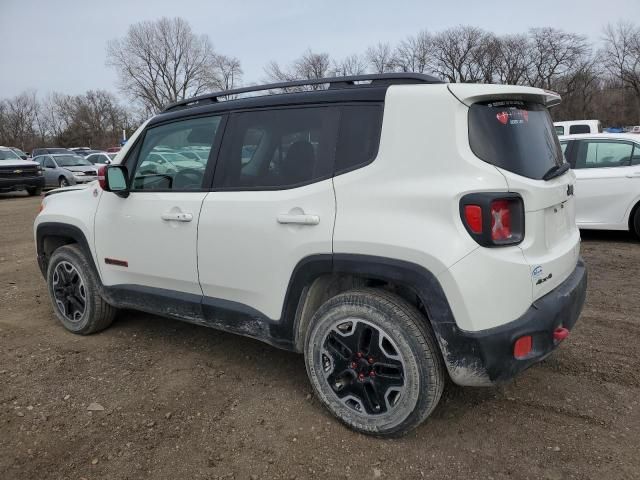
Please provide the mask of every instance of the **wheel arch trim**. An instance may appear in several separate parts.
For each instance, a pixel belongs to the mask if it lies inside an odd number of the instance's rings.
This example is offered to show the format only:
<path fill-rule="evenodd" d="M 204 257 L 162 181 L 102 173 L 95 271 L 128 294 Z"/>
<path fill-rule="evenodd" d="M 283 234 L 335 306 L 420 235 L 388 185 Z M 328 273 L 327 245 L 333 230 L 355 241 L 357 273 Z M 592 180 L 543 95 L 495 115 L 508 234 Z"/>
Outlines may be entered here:
<path fill-rule="evenodd" d="M 38 264 L 43 276 L 46 277 L 48 262 L 48 258 L 45 249 L 45 239 L 49 237 L 54 237 L 67 238 L 74 241 L 69 243 L 77 243 L 85 254 L 96 274 L 98 279 L 101 279 L 95 260 L 85 234 L 78 226 L 59 222 L 44 222 L 37 225 L 36 230 L 36 248 Z"/>

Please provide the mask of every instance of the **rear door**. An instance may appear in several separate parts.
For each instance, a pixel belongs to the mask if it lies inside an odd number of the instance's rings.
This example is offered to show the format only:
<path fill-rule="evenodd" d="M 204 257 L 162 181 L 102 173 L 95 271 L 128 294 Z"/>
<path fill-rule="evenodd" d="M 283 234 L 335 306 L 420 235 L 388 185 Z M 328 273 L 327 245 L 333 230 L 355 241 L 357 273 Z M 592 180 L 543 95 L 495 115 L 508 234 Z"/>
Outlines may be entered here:
<path fill-rule="evenodd" d="M 608 226 L 613 227 L 620 225 L 626 228 L 625 215 L 630 204 L 638 194 L 640 183 L 640 171 L 637 178 L 633 177 L 640 167 L 631 165 L 631 158 L 640 152 L 632 142 L 612 139 L 580 139 L 572 142 L 570 153 L 570 159 L 576 175 L 577 181 L 575 192 L 576 196 L 576 220 L 580 226 Z"/>
<path fill-rule="evenodd" d="M 335 200 L 332 178 L 336 134 L 339 117 L 337 108 L 329 106 L 312 106 L 235 113 L 230 116 L 216 168 L 213 190 L 203 202 L 198 235 L 198 265 L 203 293 L 205 315 L 215 316 L 217 306 L 234 302 L 258 311 L 272 319 L 280 318 L 289 281 L 296 266 L 303 259 L 311 255 L 332 253 L 332 234 L 335 217 Z"/>
<path fill-rule="evenodd" d="M 118 285 L 141 286 L 150 289 L 163 289 L 169 295 L 174 292 L 196 295 L 198 303 L 202 293 L 199 285 L 196 252 L 199 216 L 203 200 L 207 195 L 213 164 L 222 128 L 223 118 L 219 116 L 206 116 L 179 120 L 148 128 L 125 160 L 129 173 L 130 194 L 126 199 L 112 193 L 103 193 L 95 218 L 95 241 L 98 260 L 104 284 L 109 286 Z M 209 158 L 198 164 L 181 161 L 180 150 L 196 146 L 209 150 Z M 175 156 L 173 162 L 160 165 L 154 160 L 158 152 L 170 152 Z"/>

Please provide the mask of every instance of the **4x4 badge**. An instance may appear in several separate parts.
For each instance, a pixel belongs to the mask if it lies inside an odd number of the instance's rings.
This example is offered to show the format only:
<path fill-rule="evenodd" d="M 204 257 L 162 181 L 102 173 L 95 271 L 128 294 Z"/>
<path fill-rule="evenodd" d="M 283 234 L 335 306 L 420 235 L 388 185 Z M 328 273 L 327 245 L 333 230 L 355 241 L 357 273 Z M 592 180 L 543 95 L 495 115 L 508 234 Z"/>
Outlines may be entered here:
<path fill-rule="evenodd" d="M 574 188 L 573 184 L 569 184 L 567 187 L 567 196 L 572 196 L 574 193 Z"/>

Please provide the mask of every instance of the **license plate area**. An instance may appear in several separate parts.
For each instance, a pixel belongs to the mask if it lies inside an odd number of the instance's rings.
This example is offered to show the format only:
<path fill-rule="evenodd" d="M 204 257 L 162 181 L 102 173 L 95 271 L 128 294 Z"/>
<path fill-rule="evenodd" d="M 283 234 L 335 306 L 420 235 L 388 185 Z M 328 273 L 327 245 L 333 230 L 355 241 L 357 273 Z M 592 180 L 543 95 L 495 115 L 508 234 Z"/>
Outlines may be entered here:
<path fill-rule="evenodd" d="M 574 222 L 573 203 L 571 198 L 563 202 L 545 209 L 545 230 L 546 246 L 550 248 L 556 245 L 571 234 L 573 228 L 575 228 Z"/>

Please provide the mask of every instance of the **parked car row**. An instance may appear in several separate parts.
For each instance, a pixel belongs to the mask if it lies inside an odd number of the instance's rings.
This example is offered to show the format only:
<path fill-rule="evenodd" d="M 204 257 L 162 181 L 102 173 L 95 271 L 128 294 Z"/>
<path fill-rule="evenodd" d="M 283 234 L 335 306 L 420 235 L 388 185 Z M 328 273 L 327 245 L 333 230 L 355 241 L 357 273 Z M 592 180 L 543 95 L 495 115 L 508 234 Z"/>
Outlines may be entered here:
<path fill-rule="evenodd" d="M 603 129 L 600 120 L 573 120 L 571 121 L 564 121 L 554 122 L 554 127 L 557 135 L 559 136 L 568 135 L 602 133 L 627 133 L 640 134 L 640 126 L 616 127 L 610 127 Z"/>

